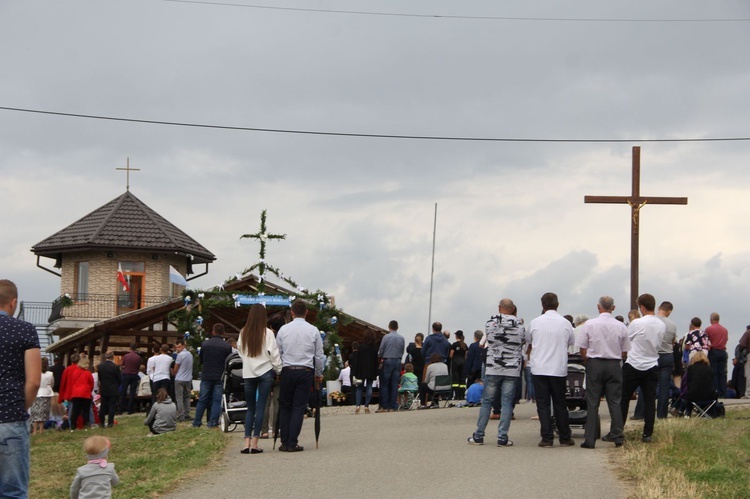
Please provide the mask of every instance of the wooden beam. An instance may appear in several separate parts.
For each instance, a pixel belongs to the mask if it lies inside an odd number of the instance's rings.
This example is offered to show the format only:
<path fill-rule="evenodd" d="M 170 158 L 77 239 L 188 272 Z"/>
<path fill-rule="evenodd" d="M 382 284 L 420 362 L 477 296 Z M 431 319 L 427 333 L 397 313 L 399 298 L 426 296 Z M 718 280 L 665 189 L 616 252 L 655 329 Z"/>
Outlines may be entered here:
<path fill-rule="evenodd" d="M 234 325 L 233 323 L 226 319 L 222 317 L 215 311 L 214 311 L 211 317 L 217 319 L 223 323 L 227 326 L 233 329 L 236 333 L 240 334 L 240 328 Z M 208 334 L 210 335 L 210 331 Z"/>

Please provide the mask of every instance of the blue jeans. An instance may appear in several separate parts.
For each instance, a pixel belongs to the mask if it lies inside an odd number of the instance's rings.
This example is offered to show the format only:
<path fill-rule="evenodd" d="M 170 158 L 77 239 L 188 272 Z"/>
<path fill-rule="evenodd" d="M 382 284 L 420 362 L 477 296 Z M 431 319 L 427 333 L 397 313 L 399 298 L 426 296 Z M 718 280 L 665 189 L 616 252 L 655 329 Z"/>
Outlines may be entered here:
<path fill-rule="evenodd" d="M 220 380 L 201 380 L 200 387 L 200 393 L 198 402 L 196 408 L 196 415 L 193 423 L 193 427 L 200 427 L 202 418 L 208 404 L 210 403 L 210 412 L 209 421 L 207 427 L 212 428 L 218 426 L 218 419 L 221 412 L 223 388 Z"/>
<path fill-rule="evenodd" d="M 355 401 L 358 408 L 361 404 L 362 398 L 362 394 L 363 386 L 366 386 L 365 406 L 368 407 L 371 400 L 373 388 L 373 384 L 374 380 L 363 380 L 363 383 L 356 386 Z"/>
<path fill-rule="evenodd" d="M 657 418 L 662 419 L 667 418 L 669 406 L 669 389 L 672 382 L 672 373 L 674 369 L 674 356 L 672 352 L 664 354 L 660 354 L 658 362 L 659 371 L 658 375 L 657 398 L 657 410 L 656 414 Z"/>
<path fill-rule="evenodd" d="M 126 412 L 129 414 L 133 414 L 134 410 L 135 400 L 140 379 L 139 374 L 123 374 L 120 389 L 121 396 L 119 410 L 120 413 Z"/>
<path fill-rule="evenodd" d="M 507 440 L 513 409 L 513 401 L 516 388 L 516 383 L 521 379 L 517 377 L 485 374 L 484 385 L 485 383 L 477 424 L 477 428 L 473 435 L 475 439 L 483 438 L 485 434 L 485 429 L 489 420 L 492 407 L 492 402 L 499 387 L 501 396 L 501 415 L 499 423 L 497 436 L 498 440 Z"/>
<path fill-rule="evenodd" d="M 524 372 L 525 372 L 526 388 L 526 400 L 535 400 L 535 393 L 534 389 L 533 376 L 531 372 L 531 367 L 525 367 Z"/>
<path fill-rule="evenodd" d="M 385 409 L 397 409 L 396 399 L 397 399 L 398 384 L 400 377 L 401 360 L 397 358 L 386 358 L 383 363 L 383 367 L 381 375 L 380 392 L 380 406 Z"/>
<path fill-rule="evenodd" d="M 275 378 L 275 371 L 272 369 L 259 377 L 255 378 L 247 378 L 243 379 L 245 397 L 247 408 L 245 423 L 245 437 L 248 438 L 252 436 L 259 437 L 261 432 L 266 402 Z"/>
<path fill-rule="evenodd" d="M 714 387 L 718 394 L 719 398 L 726 398 L 727 382 L 727 367 L 728 355 L 726 350 L 721 350 L 711 349 L 708 353 L 708 357 L 714 376 Z"/>
<path fill-rule="evenodd" d="M 30 445 L 29 426 L 27 421 L 0 423 L 0 497 L 7 498 L 27 498 L 30 466 Z"/>

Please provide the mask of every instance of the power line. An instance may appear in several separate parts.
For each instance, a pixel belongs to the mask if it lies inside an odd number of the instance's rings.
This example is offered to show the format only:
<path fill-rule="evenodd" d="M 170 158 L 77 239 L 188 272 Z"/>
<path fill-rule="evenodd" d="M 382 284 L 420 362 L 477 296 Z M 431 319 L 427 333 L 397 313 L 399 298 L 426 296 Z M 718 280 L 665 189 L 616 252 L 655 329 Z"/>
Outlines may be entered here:
<path fill-rule="evenodd" d="M 444 19 L 479 20 L 512 21 L 549 22 L 634 22 L 657 23 L 698 23 L 709 22 L 713 23 L 738 22 L 749 22 L 750 18 L 706 18 L 702 19 L 696 18 L 647 18 L 643 19 L 633 18 L 568 18 L 534 17 L 492 16 L 449 15 L 431 14 L 416 14 L 388 12 L 304 8 L 270 6 L 264 5 L 223 2 L 213 2 L 201 0 L 160 0 L 166 2 L 195 4 L 228 7 L 233 7 L 283 11 L 361 15 L 393 17 L 429 18 Z"/>
<path fill-rule="evenodd" d="M 337 132 L 309 130 L 285 129 L 233 126 L 141 119 L 49 111 L 33 109 L 0 106 L 0 110 L 67 117 L 135 123 L 212 129 L 289 134 L 366 138 L 450 141 L 493 142 L 563 143 L 628 143 L 637 142 L 646 143 L 669 142 L 711 142 L 750 141 L 750 137 L 681 138 L 661 139 L 565 139 L 543 138 L 510 138 L 488 137 L 456 136 L 398 135 L 399 134 Z"/>

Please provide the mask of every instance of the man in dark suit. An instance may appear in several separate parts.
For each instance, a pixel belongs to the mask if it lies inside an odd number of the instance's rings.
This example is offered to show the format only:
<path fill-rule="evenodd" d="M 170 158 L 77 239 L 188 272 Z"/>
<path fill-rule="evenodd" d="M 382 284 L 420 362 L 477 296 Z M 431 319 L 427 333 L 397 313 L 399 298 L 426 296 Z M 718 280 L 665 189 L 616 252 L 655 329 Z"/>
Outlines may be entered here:
<path fill-rule="evenodd" d="M 105 354 L 105 360 L 97 366 L 98 376 L 98 390 L 101 398 L 100 421 L 100 427 L 105 428 L 104 417 L 107 416 L 107 422 L 106 427 L 111 428 L 114 424 L 114 419 L 119 396 L 119 389 L 121 382 L 121 374 L 120 367 L 113 362 L 114 354 L 110 351 Z"/>

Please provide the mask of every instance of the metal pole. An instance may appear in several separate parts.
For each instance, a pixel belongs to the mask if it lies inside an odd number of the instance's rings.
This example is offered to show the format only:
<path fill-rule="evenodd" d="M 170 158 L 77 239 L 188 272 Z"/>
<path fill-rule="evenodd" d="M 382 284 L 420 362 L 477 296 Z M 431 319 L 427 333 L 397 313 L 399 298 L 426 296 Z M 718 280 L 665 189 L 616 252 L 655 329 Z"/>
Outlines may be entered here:
<path fill-rule="evenodd" d="M 433 289 L 434 273 L 435 251 L 436 230 L 437 212 L 437 203 L 435 203 L 433 234 L 432 257 L 431 271 L 430 290 L 429 300 L 428 319 L 428 325 L 425 334 L 430 334 L 431 328 L 431 315 L 432 301 Z"/>

